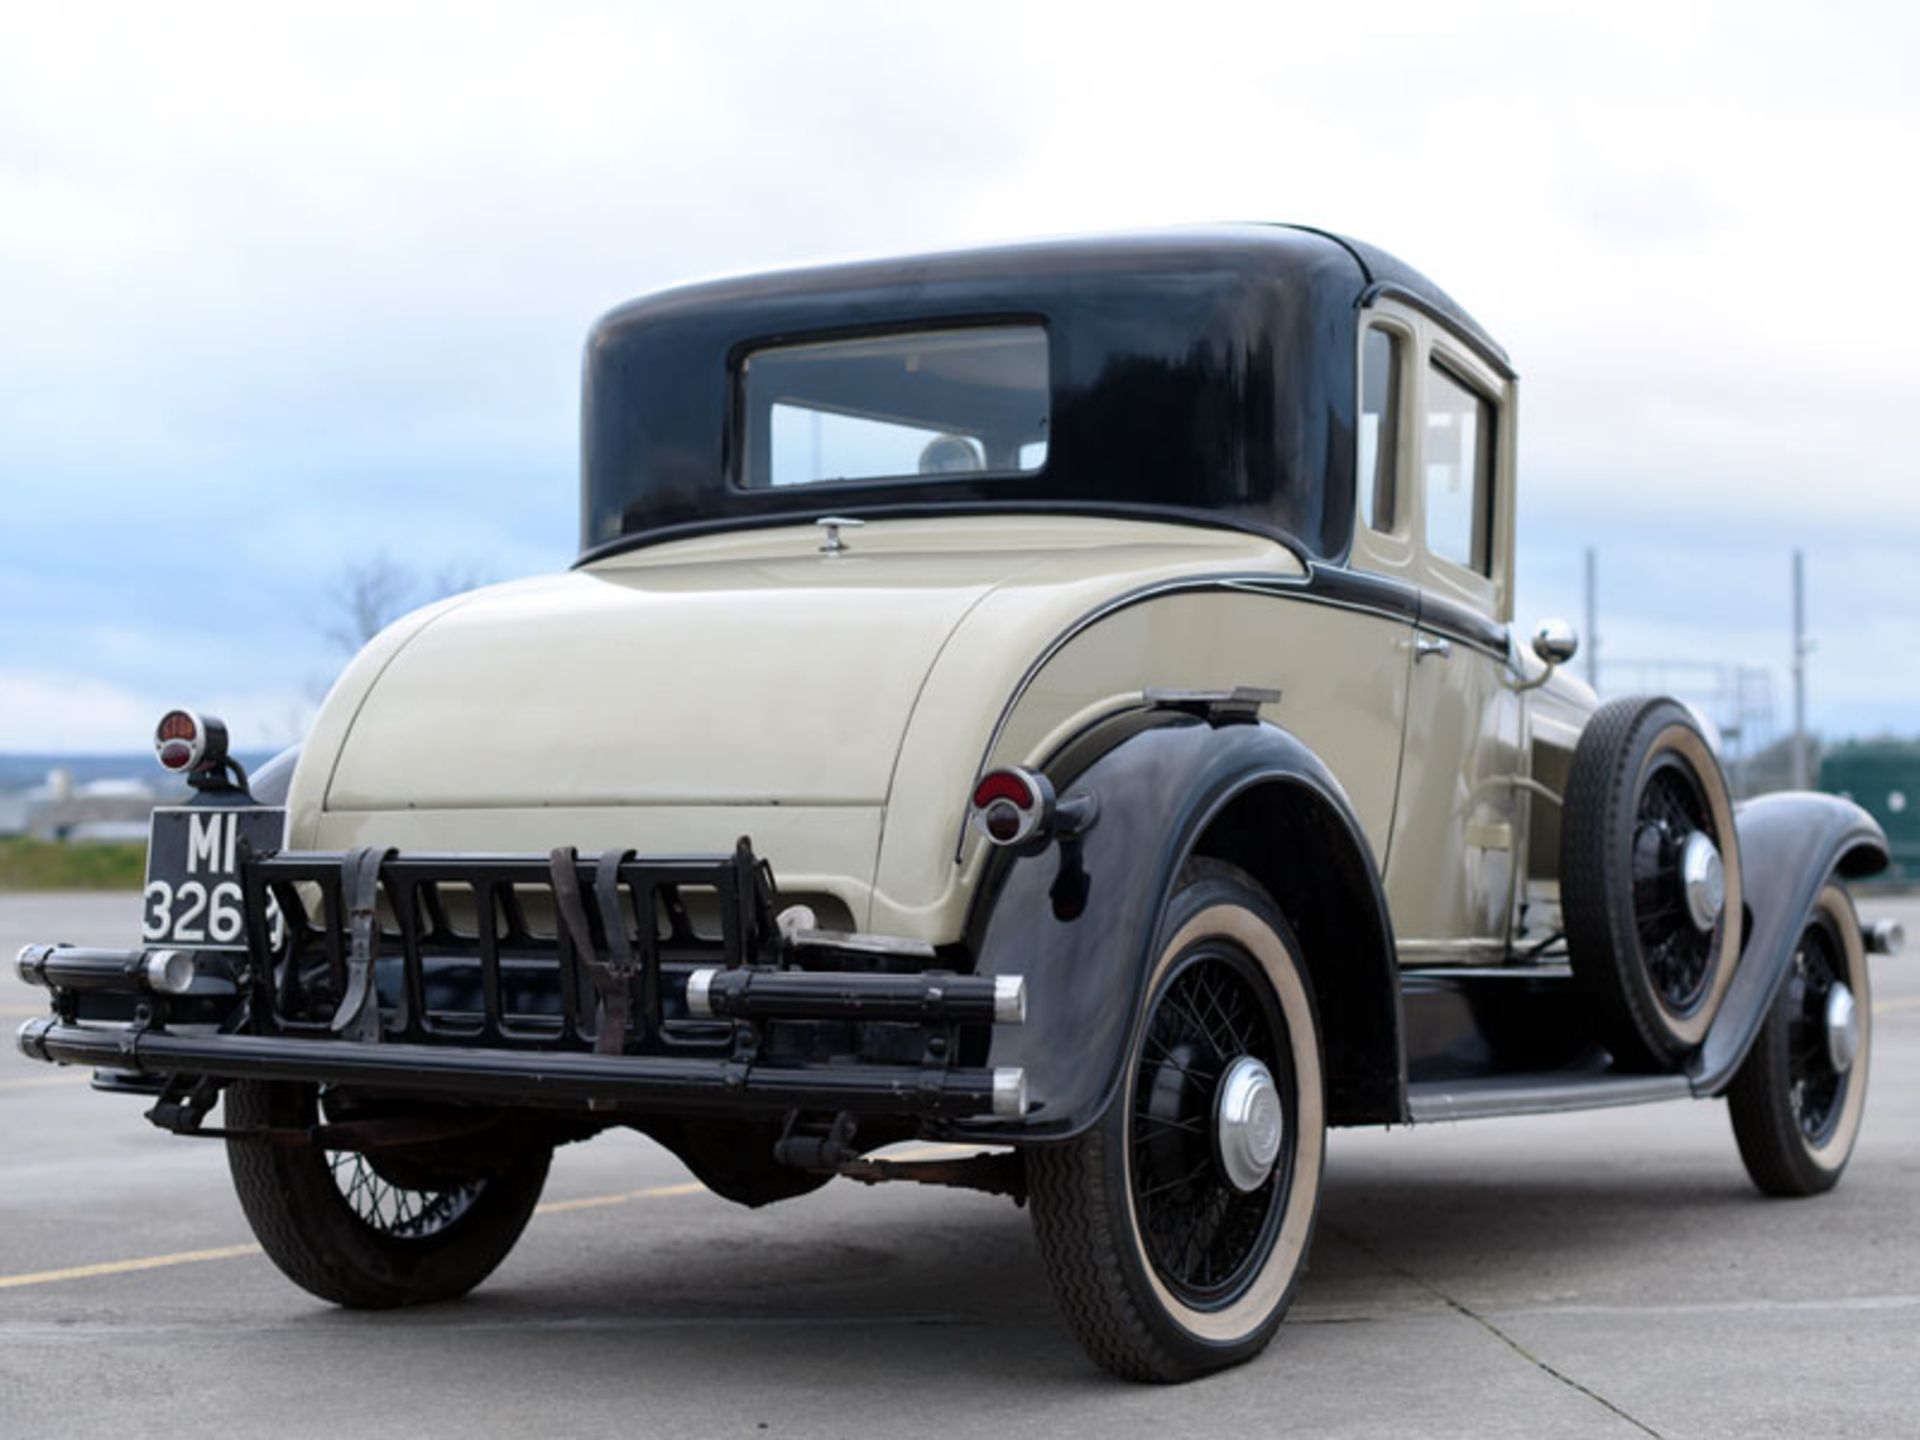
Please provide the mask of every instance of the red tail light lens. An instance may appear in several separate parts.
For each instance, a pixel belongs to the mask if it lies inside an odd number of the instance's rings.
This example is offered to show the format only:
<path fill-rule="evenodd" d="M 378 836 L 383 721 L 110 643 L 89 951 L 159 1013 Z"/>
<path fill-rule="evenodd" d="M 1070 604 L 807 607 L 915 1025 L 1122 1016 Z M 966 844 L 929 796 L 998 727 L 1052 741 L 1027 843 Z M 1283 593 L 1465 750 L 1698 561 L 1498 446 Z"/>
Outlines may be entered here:
<path fill-rule="evenodd" d="M 991 771 L 979 781 L 973 793 L 970 819 L 975 828 L 991 843 L 997 846 L 1018 845 L 1035 837 L 1050 818 L 1053 804 L 1053 788 L 1043 776 L 1017 767 Z"/>
<path fill-rule="evenodd" d="M 191 712 L 177 709 L 165 714 L 156 728 L 155 739 L 156 756 L 163 768 L 176 773 L 196 768 L 204 751 L 205 729 L 198 717 Z"/>
<path fill-rule="evenodd" d="M 982 778 L 974 791 L 973 803 L 976 809 L 985 809 L 997 800 L 1006 800 L 1022 810 L 1033 808 L 1036 798 L 1034 787 L 1023 771 L 1007 769 L 991 772 Z"/>

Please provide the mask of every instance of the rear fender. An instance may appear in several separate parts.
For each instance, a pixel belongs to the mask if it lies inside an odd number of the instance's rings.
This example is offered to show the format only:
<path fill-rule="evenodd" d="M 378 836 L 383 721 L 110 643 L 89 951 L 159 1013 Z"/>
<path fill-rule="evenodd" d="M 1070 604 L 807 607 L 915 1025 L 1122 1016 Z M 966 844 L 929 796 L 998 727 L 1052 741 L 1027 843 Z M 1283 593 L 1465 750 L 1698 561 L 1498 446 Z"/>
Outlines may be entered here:
<path fill-rule="evenodd" d="M 1870 815 L 1858 805 L 1835 796 L 1799 792 L 1762 796 L 1736 807 L 1735 821 L 1746 902 L 1747 941 L 1718 1016 L 1686 1073 L 1696 1096 L 1717 1095 L 1730 1083 L 1754 1041 L 1786 973 L 1817 896 L 1831 875 L 1844 879 L 1864 878 L 1882 872 L 1890 862 L 1886 836 Z"/>
<path fill-rule="evenodd" d="M 1057 916 L 1052 894 L 1062 859 L 1058 844 L 1035 856 L 996 855 L 975 897 L 968 937 L 980 973 L 1024 975 L 1029 998 L 1026 1024 L 995 1029 L 991 1064 L 1024 1067 L 1033 1104 L 1025 1121 L 964 1125 L 953 1132 L 973 1139 L 1065 1140 L 1094 1124 L 1114 1098 L 1137 1025 L 1163 909 L 1186 860 L 1198 852 L 1234 861 L 1263 881 L 1299 931 L 1313 971 L 1329 1058 L 1334 1119 L 1388 1121 L 1405 1117 L 1405 1070 L 1391 929 L 1372 856 L 1335 777 L 1298 738 L 1265 723 L 1215 723 L 1179 712 L 1137 713 L 1110 723 L 1102 745 L 1078 742 L 1045 768 L 1061 795 L 1093 795 L 1098 817 L 1082 843 L 1089 890 L 1077 919 Z M 1324 868 L 1326 895 L 1302 923 L 1287 903 L 1286 882 L 1316 879 Z M 1332 1063 L 1341 1019 L 1367 1041 L 1350 1057 L 1364 1078 L 1342 1081 L 1343 1066 Z M 1277 829 L 1269 822 L 1283 813 L 1298 822 Z"/>

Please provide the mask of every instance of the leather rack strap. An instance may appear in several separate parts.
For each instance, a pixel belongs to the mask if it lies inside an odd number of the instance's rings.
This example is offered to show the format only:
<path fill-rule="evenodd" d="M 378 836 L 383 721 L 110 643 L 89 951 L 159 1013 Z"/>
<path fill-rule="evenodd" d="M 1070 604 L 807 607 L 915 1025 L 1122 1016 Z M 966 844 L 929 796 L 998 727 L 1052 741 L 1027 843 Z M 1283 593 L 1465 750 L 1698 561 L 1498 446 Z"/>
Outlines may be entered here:
<path fill-rule="evenodd" d="M 349 935 L 347 987 L 329 1027 L 346 1038 L 366 1043 L 377 1043 L 382 1039 L 375 971 L 380 939 L 377 906 L 381 867 L 395 852 L 390 849 L 363 847 L 348 851 L 342 858 L 342 897 L 348 907 Z"/>
<path fill-rule="evenodd" d="M 602 958 L 594 944 L 591 925 L 579 883 L 577 852 L 571 847 L 558 847 L 549 856 L 549 869 L 558 912 L 580 966 L 598 999 L 594 1036 L 596 1053 L 618 1055 L 624 1051 L 629 1005 L 626 977 L 618 973 L 614 963 Z M 615 925 L 620 944 L 626 940 L 624 926 Z"/>
<path fill-rule="evenodd" d="M 635 852 L 615 849 L 600 854 L 595 867 L 595 891 L 609 954 L 610 983 L 603 990 L 606 1023 L 595 1044 L 599 1053 L 621 1053 L 631 1014 L 632 989 L 631 981 L 636 967 L 631 937 L 621 904 L 620 868 Z M 659 1021 L 654 1005 L 648 1003 L 644 1011 L 650 1034 Z M 658 987 L 648 986 L 648 997 L 651 1001 Z M 608 1048 L 609 1035 L 614 1043 Z"/>

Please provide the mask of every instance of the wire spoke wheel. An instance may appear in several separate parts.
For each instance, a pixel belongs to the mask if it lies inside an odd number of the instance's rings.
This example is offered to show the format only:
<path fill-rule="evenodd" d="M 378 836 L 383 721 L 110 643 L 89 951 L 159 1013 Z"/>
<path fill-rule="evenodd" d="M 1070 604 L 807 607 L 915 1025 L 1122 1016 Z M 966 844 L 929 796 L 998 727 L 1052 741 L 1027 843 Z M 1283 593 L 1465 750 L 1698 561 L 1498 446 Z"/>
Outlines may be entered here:
<path fill-rule="evenodd" d="M 227 1143 L 229 1165 L 243 1210 L 264 1251 L 289 1279 L 319 1298 L 355 1308 L 383 1308 L 447 1300 L 473 1289 L 505 1258 L 533 1213 L 549 1168 L 551 1147 L 537 1142 L 487 1155 L 484 1175 L 441 1180 L 435 1172 L 378 1156 L 256 1140 L 246 1132 L 309 1130 L 321 1121 L 322 1101 L 318 1086 L 282 1082 L 238 1081 L 225 1091 L 226 1122 L 236 1133 Z"/>
<path fill-rule="evenodd" d="M 1215 1133 L 1218 1092 L 1231 1064 L 1243 1056 L 1260 1060 L 1271 1074 L 1279 1072 L 1285 1023 L 1247 956 L 1229 947 L 1209 944 L 1189 955 L 1167 981 L 1149 1018 L 1133 1092 L 1130 1149 L 1134 1200 L 1151 1261 L 1159 1275 L 1184 1302 L 1203 1307 L 1232 1299 L 1266 1253 L 1286 1186 L 1286 1165 L 1279 1163 L 1255 1189 L 1244 1193 L 1232 1183 L 1222 1164 Z M 1280 1077 L 1281 1113 L 1289 1121 L 1293 1111 L 1290 1077 Z"/>
<path fill-rule="evenodd" d="M 1704 931 L 1692 921 L 1685 898 L 1682 862 L 1690 837 L 1703 834 L 1719 850 L 1726 849 L 1726 838 L 1718 834 L 1698 777 L 1672 754 L 1659 757 L 1644 783 L 1636 815 L 1632 876 L 1632 899 L 1635 927 L 1649 977 L 1661 1001 L 1675 1016 L 1691 1015 L 1705 997 L 1720 939 L 1720 925 Z"/>
<path fill-rule="evenodd" d="M 1810 1144 L 1818 1146 L 1830 1138 L 1842 1112 L 1849 1075 L 1836 1069 L 1829 1044 L 1827 1014 L 1836 986 L 1843 985 L 1844 953 L 1830 923 L 1823 918 L 1808 929 L 1794 958 L 1784 1002 L 1788 1028 L 1787 1047 L 1789 1099 L 1797 1124 Z"/>
<path fill-rule="evenodd" d="M 1848 1164 L 1863 1116 L 1871 1046 L 1871 978 L 1856 913 L 1843 886 L 1831 880 L 1820 891 L 1766 1019 L 1728 1089 L 1729 1114 L 1743 1161 L 1757 1188 L 1774 1197 L 1805 1197 L 1832 1189 Z"/>
<path fill-rule="evenodd" d="M 485 1189 L 485 1180 L 473 1180 L 438 1191 L 407 1188 L 384 1178 L 364 1154 L 348 1151 L 327 1151 L 326 1158 L 334 1182 L 352 1212 L 364 1224 L 380 1234 L 401 1239 L 423 1239 L 444 1232 L 469 1211 Z"/>
<path fill-rule="evenodd" d="M 1161 916 L 1112 1099 L 1087 1129 L 1065 1143 L 1031 1146 L 1025 1157 L 1035 1232 L 1062 1313 L 1092 1358 L 1118 1375 L 1162 1383 L 1190 1378 L 1250 1359 L 1268 1344 L 1297 1291 L 1318 1210 L 1326 1121 L 1325 1078 L 1310 972 L 1288 920 L 1247 873 L 1218 859 L 1190 859 Z"/>

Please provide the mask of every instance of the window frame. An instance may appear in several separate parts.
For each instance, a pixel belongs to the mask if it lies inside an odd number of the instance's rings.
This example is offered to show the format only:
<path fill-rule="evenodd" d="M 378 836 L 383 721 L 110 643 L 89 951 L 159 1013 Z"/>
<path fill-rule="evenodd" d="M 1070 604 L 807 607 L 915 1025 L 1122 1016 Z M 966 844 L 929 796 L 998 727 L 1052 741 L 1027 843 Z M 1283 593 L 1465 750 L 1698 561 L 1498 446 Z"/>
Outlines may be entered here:
<path fill-rule="evenodd" d="M 1423 352 L 1420 373 L 1418 482 L 1420 513 L 1417 547 L 1421 556 L 1419 584 L 1439 597 L 1471 608 L 1502 624 L 1511 623 L 1512 601 L 1514 483 L 1514 387 L 1511 378 L 1496 371 L 1441 322 L 1429 319 L 1423 325 Z M 1484 528 L 1487 563 L 1485 569 L 1462 565 L 1432 551 L 1427 543 L 1426 434 L 1429 372 L 1436 367 L 1491 408 L 1489 490 L 1479 521 Z"/>
<path fill-rule="evenodd" d="M 1513 529 L 1515 478 L 1516 385 L 1513 379 L 1429 311 L 1383 294 L 1360 312 L 1351 359 L 1354 381 L 1353 518 L 1346 562 L 1354 569 L 1391 578 L 1478 613 L 1499 624 L 1512 623 Z M 1426 542 L 1427 516 L 1425 453 L 1429 371 L 1434 364 L 1493 407 L 1491 496 L 1487 508 L 1487 574 L 1432 554 Z M 1366 335 L 1375 327 L 1389 328 L 1402 336 L 1401 405 L 1396 472 L 1396 508 L 1393 532 L 1376 531 L 1361 518 L 1358 455 L 1358 417 L 1363 390 Z"/>

